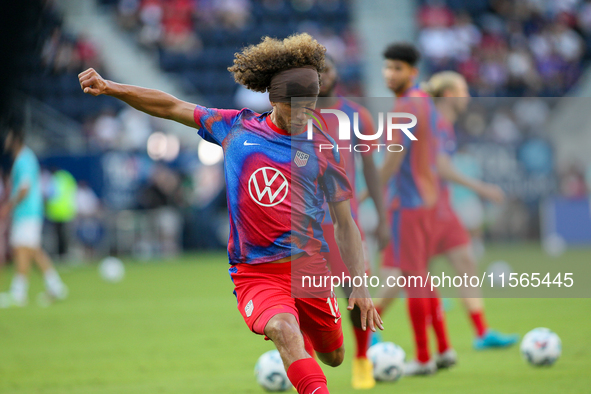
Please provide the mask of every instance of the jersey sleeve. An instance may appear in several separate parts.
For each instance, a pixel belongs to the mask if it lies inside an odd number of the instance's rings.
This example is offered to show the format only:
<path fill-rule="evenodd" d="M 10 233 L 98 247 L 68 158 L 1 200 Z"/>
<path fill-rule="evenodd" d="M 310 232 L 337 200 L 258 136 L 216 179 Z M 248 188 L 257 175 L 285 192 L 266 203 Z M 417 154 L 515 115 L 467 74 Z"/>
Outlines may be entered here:
<path fill-rule="evenodd" d="M 215 144 L 221 146 L 223 141 L 226 137 L 236 120 L 239 116 L 241 111 L 235 110 L 229 110 L 208 108 L 198 105 L 197 105 L 194 111 L 194 119 L 198 129 L 199 129 L 198 134 L 207 141 Z"/>
<path fill-rule="evenodd" d="M 323 191 L 327 202 L 338 202 L 348 200 L 353 197 L 352 187 L 345 171 L 345 166 L 344 157 L 335 148 L 323 152 L 326 163 L 326 167 L 319 179 L 319 184 Z M 336 145 L 333 140 L 333 145 Z"/>

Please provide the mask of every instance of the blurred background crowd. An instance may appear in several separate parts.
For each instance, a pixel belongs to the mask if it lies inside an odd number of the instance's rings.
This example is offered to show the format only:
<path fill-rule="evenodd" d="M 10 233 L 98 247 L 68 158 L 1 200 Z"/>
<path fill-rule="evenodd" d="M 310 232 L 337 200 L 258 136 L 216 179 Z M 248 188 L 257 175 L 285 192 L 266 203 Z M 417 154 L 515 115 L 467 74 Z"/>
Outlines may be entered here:
<path fill-rule="evenodd" d="M 284 37 L 295 32 L 309 32 L 328 49 L 339 70 L 338 94 L 357 98 L 374 93 L 368 90 L 365 49 L 360 35 L 356 1 L 340 0 L 103 0 L 79 2 L 64 0 L 37 0 L 29 18 L 36 18 L 36 28 L 24 30 L 13 82 L 17 92 L 12 98 L 26 111 L 27 142 L 39 156 L 43 170 L 45 198 L 49 203 L 62 183 L 72 184 L 63 200 L 72 206 L 67 218 L 46 217 L 50 223 L 67 223 L 60 232 L 47 227 L 45 241 L 49 251 L 66 259 L 128 253 L 145 258 L 197 248 L 225 248 L 228 232 L 221 152 L 202 142 L 194 131 L 179 132 L 168 123 L 148 117 L 108 97 L 91 97 L 81 92 L 76 74 L 91 66 L 105 77 L 125 81 L 125 75 L 146 73 L 141 60 L 123 70 L 117 58 L 126 55 L 106 50 L 105 41 L 113 40 L 149 60 L 155 75 L 173 83 L 175 93 L 215 108 L 251 108 L 262 112 L 269 108 L 267 96 L 240 89 L 227 71 L 235 52 L 265 35 Z M 591 161 L 575 156 L 566 160 L 559 157 L 561 139 L 546 127 L 552 112 L 561 107 L 561 98 L 580 87 L 591 58 L 591 2 L 580 0 L 424 0 L 414 3 L 411 36 L 423 52 L 422 80 L 435 71 L 454 69 L 466 77 L 473 96 L 479 97 L 458 125 L 460 157 L 484 179 L 500 184 L 510 197 L 505 207 L 492 209 L 482 225 L 486 237 L 499 240 L 536 240 L 545 235 L 539 209 L 548 198 L 585 199 L 591 192 Z M 94 27 L 69 23 L 71 12 L 100 14 L 113 35 L 102 40 Z"/>

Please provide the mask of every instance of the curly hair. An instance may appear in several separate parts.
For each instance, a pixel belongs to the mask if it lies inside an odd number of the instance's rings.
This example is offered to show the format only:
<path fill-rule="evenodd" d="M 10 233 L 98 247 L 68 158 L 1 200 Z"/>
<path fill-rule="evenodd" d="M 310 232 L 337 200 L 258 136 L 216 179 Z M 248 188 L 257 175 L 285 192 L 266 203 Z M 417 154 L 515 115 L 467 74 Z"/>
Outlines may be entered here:
<path fill-rule="evenodd" d="M 290 69 L 308 66 L 313 66 L 318 72 L 323 71 L 326 49 L 307 33 L 293 35 L 283 40 L 272 38 L 267 36 L 257 45 L 251 45 L 243 49 L 242 53 L 236 53 L 233 66 L 227 68 L 233 75 L 236 82 L 251 90 L 258 92 L 266 92 L 270 86 L 272 77 L 279 72 Z"/>

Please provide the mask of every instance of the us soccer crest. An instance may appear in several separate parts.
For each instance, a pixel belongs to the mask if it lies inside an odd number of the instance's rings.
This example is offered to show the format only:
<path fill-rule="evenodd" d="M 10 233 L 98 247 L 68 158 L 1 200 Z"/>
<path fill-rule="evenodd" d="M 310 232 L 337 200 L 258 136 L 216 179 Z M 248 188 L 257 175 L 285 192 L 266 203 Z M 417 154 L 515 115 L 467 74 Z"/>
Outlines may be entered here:
<path fill-rule="evenodd" d="M 295 155 L 294 161 L 295 163 L 298 167 L 302 167 L 306 165 L 310 155 L 305 153 L 298 150 Z"/>

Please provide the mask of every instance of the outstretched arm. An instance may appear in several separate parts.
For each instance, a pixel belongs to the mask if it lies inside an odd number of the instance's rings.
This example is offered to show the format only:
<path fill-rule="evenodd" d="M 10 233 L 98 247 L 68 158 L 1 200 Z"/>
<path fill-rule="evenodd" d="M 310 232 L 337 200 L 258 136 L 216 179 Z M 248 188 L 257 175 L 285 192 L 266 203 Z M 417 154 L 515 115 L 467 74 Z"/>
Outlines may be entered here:
<path fill-rule="evenodd" d="M 349 200 L 338 202 L 329 202 L 329 208 L 332 220 L 334 224 L 335 238 L 341 255 L 345 264 L 349 271 L 351 278 L 356 277 L 363 277 L 365 273 L 364 258 L 361 238 L 359 230 L 351 215 L 351 209 Z M 352 310 L 355 304 L 358 306 L 361 312 L 361 321 L 362 329 L 366 330 L 368 326 L 370 330 L 376 331 L 376 327 L 383 330 L 383 323 L 379 315 L 375 309 L 367 287 L 363 284 L 359 287 L 354 286 L 349 299 L 349 304 L 347 309 Z"/>
<path fill-rule="evenodd" d="M 136 109 L 152 116 L 168 119 L 178 122 L 191 127 L 197 127 L 193 115 L 196 105 L 181 100 L 167 93 L 157 90 L 144 88 L 130 85 L 126 85 L 103 79 L 94 69 L 91 68 L 79 74 L 79 80 L 82 90 L 86 93 L 95 96 L 104 94 L 114 97 L 126 103 Z"/>
<path fill-rule="evenodd" d="M 496 185 L 486 183 L 476 179 L 468 177 L 458 172 L 454 166 L 448 154 L 440 153 L 437 158 L 437 169 L 442 178 L 448 181 L 467 187 L 482 197 L 498 204 L 502 203 L 505 197 L 505 195 L 501 188 Z"/>

